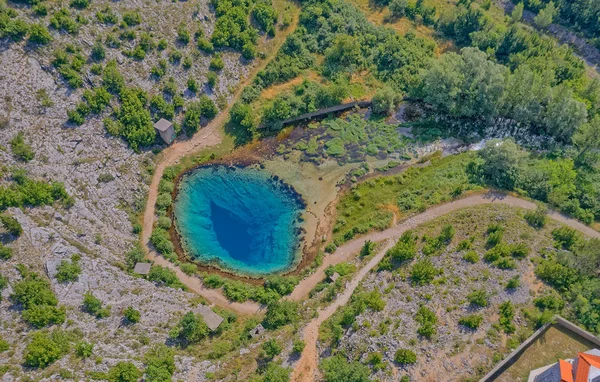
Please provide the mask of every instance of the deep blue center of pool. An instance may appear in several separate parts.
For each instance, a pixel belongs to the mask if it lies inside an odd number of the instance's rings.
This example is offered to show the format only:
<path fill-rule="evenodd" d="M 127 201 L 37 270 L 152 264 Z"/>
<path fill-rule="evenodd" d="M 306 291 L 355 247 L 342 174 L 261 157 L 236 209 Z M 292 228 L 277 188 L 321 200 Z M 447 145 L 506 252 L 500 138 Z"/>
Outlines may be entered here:
<path fill-rule="evenodd" d="M 296 195 L 279 182 L 273 180 L 268 173 L 252 168 L 228 168 L 221 165 L 196 169 L 181 181 L 177 198 L 174 205 L 176 227 L 180 235 L 183 248 L 188 255 L 203 263 L 213 264 L 234 272 L 252 275 L 262 275 L 284 271 L 292 265 L 298 248 L 297 223 L 302 206 Z"/>

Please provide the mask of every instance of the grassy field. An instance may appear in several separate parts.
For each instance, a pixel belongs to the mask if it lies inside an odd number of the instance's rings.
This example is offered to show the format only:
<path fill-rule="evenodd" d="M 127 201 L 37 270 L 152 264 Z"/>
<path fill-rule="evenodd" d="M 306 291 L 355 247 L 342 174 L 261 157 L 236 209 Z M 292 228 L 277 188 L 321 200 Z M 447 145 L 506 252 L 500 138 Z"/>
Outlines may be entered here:
<path fill-rule="evenodd" d="M 471 161 L 473 154 L 465 153 L 432 160 L 430 164 L 423 167 L 412 167 L 398 175 L 381 177 L 368 180 L 360 184 L 342 196 L 337 206 L 337 216 L 333 235 L 334 241 L 338 244 L 348 240 L 355 236 L 375 229 L 382 230 L 389 227 L 395 219 L 401 219 L 411 214 L 423 211 L 431 206 L 449 201 L 467 191 L 479 189 L 476 185 L 470 184 L 464 167 Z"/>

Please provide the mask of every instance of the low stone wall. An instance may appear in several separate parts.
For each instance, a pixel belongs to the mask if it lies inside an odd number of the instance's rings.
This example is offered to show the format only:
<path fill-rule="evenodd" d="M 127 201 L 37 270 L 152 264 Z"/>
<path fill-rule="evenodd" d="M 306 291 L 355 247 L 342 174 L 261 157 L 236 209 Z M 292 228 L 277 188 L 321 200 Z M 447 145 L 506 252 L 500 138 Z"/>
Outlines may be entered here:
<path fill-rule="evenodd" d="M 599 346 L 600 348 L 600 338 L 597 337 L 565 319 L 559 316 L 555 316 L 552 322 L 546 324 L 539 329 L 501 362 L 480 380 L 480 382 L 491 382 L 497 379 L 509 367 L 517 361 L 527 348 L 548 330 L 552 326 L 559 326 Z"/>

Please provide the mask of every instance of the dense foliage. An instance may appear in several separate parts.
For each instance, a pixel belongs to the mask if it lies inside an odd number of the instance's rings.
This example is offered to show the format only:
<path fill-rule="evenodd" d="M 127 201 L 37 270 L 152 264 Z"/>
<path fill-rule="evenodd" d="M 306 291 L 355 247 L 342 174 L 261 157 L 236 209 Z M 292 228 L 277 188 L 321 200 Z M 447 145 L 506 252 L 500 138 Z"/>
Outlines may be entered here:
<path fill-rule="evenodd" d="M 22 316 L 24 320 L 33 326 L 38 328 L 50 325 L 64 323 L 66 316 L 66 311 L 64 306 L 58 306 L 58 299 L 52 290 L 48 281 L 35 273 L 27 273 L 23 279 L 13 285 L 13 292 L 10 297 L 12 301 L 22 307 Z"/>
<path fill-rule="evenodd" d="M 51 205 L 56 201 L 62 201 L 66 206 L 70 206 L 74 200 L 66 193 L 63 183 L 55 182 L 48 183 L 48 182 L 34 180 L 29 178 L 23 170 L 15 170 L 12 175 L 12 181 L 6 185 L 0 186 L 0 211 L 10 207 L 22 207 L 27 206 L 32 207 L 46 205 Z"/>

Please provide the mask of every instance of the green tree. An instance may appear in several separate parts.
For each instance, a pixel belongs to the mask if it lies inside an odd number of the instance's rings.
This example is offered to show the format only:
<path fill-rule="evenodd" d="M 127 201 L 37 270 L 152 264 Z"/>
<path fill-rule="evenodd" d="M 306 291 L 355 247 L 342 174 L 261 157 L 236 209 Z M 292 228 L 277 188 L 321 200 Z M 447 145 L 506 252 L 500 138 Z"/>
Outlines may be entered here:
<path fill-rule="evenodd" d="M 524 4 L 523 2 L 519 2 L 514 8 L 511 14 L 511 20 L 514 22 L 518 22 L 522 20 L 524 8 Z"/>
<path fill-rule="evenodd" d="M 410 274 L 410 278 L 413 285 L 426 285 L 430 283 L 435 277 L 439 272 L 433 265 L 429 259 L 422 259 L 415 263 L 411 269 Z"/>
<path fill-rule="evenodd" d="M 110 309 L 102 307 L 102 302 L 89 291 L 84 294 L 83 304 L 82 305 L 84 311 L 94 316 L 99 319 L 105 318 L 110 315 Z"/>
<path fill-rule="evenodd" d="M 544 8 L 539 11 L 538 15 L 536 15 L 534 19 L 534 23 L 540 28 L 544 29 L 551 25 L 553 21 L 553 19 L 557 13 L 557 9 L 553 1 L 550 1 Z"/>
<path fill-rule="evenodd" d="M 393 18 L 400 18 L 405 16 L 409 5 L 407 0 L 391 0 L 389 4 L 389 9 L 390 13 Z"/>
<path fill-rule="evenodd" d="M 200 315 L 191 312 L 186 313 L 177 325 L 171 330 L 170 334 L 171 338 L 178 339 L 190 343 L 197 343 L 209 334 L 209 329 Z"/>
<path fill-rule="evenodd" d="M 519 165 L 525 154 L 513 140 L 509 139 L 504 141 L 492 140 L 487 143 L 484 149 L 478 153 L 483 160 L 482 168 L 482 175 L 486 182 L 497 187 L 509 190 L 513 190 L 518 179 L 519 175 Z"/>
<path fill-rule="evenodd" d="M 272 329 L 275 329 L 285 325 L 298 322 L 299 318 L 298 307 L 297 303 L 290 301 L 284 301 L 274 302 L 268 305 L 267 312 L 264 321 L 265 327 Z"/>
<path fill-rule="evenodd" d="M 391 115 L 398 103 L 400 102 L 401 98 L 394 90 L 389 87 L 383 87 L 377 91 L 373 97 L 372 102 L 372 109 L 374 113 L 384 115 Z"/>
<path fill-rule="evenodd" d="M 578 163 L 584 163 L 593 166 L 597 161 L 600 154 L 600 115 L 596 115 L 587 123 L 580 126 L 574 134 L 572 138 L 573 143 L 578 150 L 578 153 L 575 161 Z"/>
<path fill-rule="evenodd" d="M 142 375 L 142 374 L 133 363 L 129 362 L 125 362 L 121 361 L 123 362 L 118 362 L 115 366 L 111 367 L 108 373 L 108 382 L 137 382 Z"/>
<path fill-rule="evenodd" d="M 79 264 L 79 256 L 73 256 L 71 260 L 72 261 L 62 260 L 57 267 L 56 279 L 60 282 L 64 283 L 77 281 L 81 272 L 81 268 Z"/>
<path fill-rule="evenodd" d="M 272 359 L 273 358 L 281 353 L 282 349 L 278 342 L 274 339 L 270 339 L 262 344 L 261 346 L 262 348 L 265 352 L 268 358 Z"/>
<path fill-rule="evenodd" d="M 371 382 L 370 376 L 370 371 L 369 367 L 356 361 L 349 362 L 346 358 L 339 354 L 325 359 L 320 363 L 320 367 L 323 372 L 324 382 Z"/>
<path fill-rule="evenodd" d="M 21 225 L 18 221 L 18 220 L 13 217 L 4 214 L 0 214 L 0 224 L 12 235 L 18 237 L 23 233 L 23 229 Z"/>
<path fill-rule="evenodd" d="M 416 363 L 417 359 L 416 353 L 413 351 L 409 349 L 398 349 L 395 354 L 394 361 L 399 364 L 404 365 L 408 365 Z"/>
<path fill-rule="evenodd" d="M 156 344 L 145 354 L 145 362 L 147 366 L 145 376 L 145 380 L 149 382 L 162 382 L 171 381 L 175 369 L 174 352 L 172 349 L 163 344 Z"/>
<path fill-rule="evenodd" d="M 64 356 L 69 351 L 69 344 L 62 333 L 58 331 L 55 331 L 51 333 L 41 331 L 33 333 L 32 338 L 25 348 L 24 353 L 24 357 L 25 365 L 37 368 L 44 368 Z"/>
<path fill-rule="evenodd" d="M 75 351 L 76 355 L 81 358 L 88 358 L 92 355 L 93 351 L 94 344 L 83 341 L 81 341 L 76 344 Z"/>
<path fill-rule="evenodd" d="M 124 316 L 128 322 L 134 324 L 139 322 L 141 317 L 141 315 L 139 311 L 135 309 L 131 306 L 128 306 L 124 311 Z"/>
<path fill-rule="evenodd" d="M 267 366 L 265 371 L 263 375 L 263 382 L 288 382 L 290 377 L 290 372 L 291 372 L 290 368 L 283 367 L 271 361 Z"/>
<path fill-rule="evenodd" d="M 30 24 L 29 30 L 29 34 L 28 41 L 34 44 L 45 45 L 52 41 L 52 37 L 49 32 L 47 28 L 43 25 L 38 23 Z"/>

